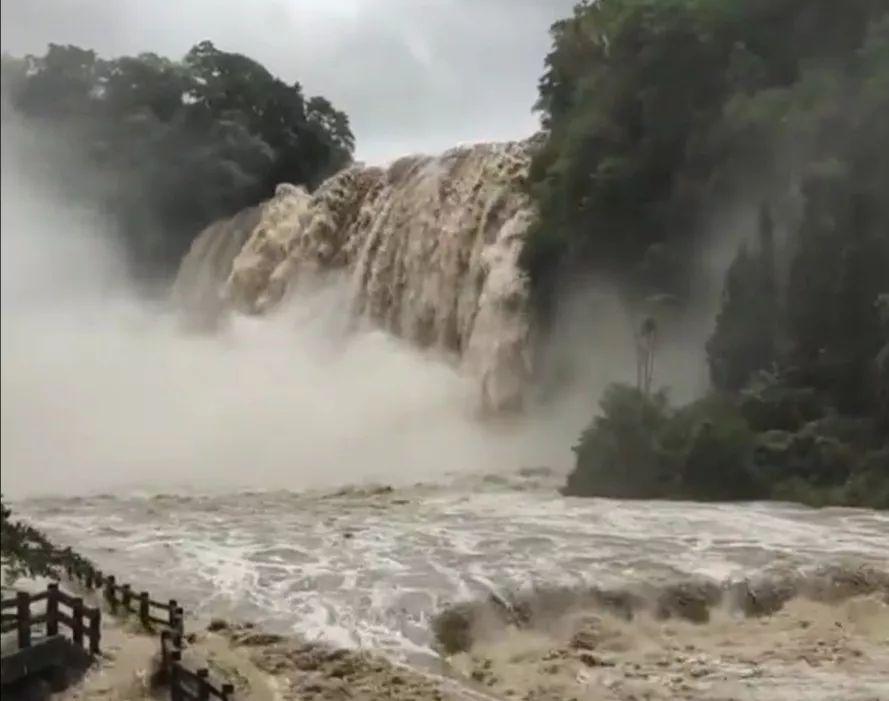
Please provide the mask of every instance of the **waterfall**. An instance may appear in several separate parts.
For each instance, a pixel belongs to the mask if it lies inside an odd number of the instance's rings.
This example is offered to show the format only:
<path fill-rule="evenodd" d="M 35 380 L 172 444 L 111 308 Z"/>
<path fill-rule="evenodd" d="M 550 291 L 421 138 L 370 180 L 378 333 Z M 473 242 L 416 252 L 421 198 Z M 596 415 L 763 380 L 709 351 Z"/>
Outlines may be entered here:
<path fill-rule="evenodd" d="M 227 308 L 254 315 L 270 311 L 299 283 L 331 270 L 341 270 L 350 277 L 352 313 L 422 348 L 435 349 L 454 359 L 465 373 L 477 380 L 482 406 L 495 411 L 519 408 L 531 369 L 529 349 L 528 285 L 517 261 L 535 210 L 523 188 L 536 138 L 524 141 L 456 147 L 438 156 L 408 156 L 385 168 L 354 165 L 336 174 L 311 193 L 300 187 L 282 183 L 270 200 L 231 219 L 211 225 L 198 236 L 183 261 L 174 288 L 175 299 L 186 309 L 214 315 Z"/>

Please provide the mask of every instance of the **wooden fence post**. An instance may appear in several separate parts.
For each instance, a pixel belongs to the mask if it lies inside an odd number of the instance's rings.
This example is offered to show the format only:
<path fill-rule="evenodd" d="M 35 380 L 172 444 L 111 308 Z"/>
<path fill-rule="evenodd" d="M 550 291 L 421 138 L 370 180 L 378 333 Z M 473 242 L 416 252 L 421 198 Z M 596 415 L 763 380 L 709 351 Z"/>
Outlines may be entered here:
<path fill-rule="evenodd" d="M 140 592 L 139 615 L 144 628 L 149 629 L 150 627 L 150 614 L 149 593 L 145 591 Z"/>
<path fill-rule="evenodd" d="M 83 607 L 83 598 L 75 598 L 71 607 L 72 611 L 72 639 L 75 644 L 82 647 L 84 631 L 83 628 L 83 618 L 84 614 Z"/>
<path fill-rule="evenodd" d="M 181 607 L 176 607 L 176 619 L 177 627 L 176 629 L 180 636 L 181 637 L 184 633 L 184 609 Z"/>
<path fill-rule="evenodd" d="M 181 675 L 180 671 L 181 655 L 181 651 L 177 650 L 173 650 L 170 655 L 170 697 L 171 701 L 183 701 L 181 685 Z"/>
<path fill-rule="evenodd" d="M 221 687 L 221 695 L 222 701 L 229 701 L 234 693 L 234 685 L 230 683 L 223 683 Z"/>
<path fill-rule="evenodd" d="M 110 606 L 112 611 L 116 613 L 117 604 L 115 588 L 116 584 L 116 579 L 114 575 L 109 575 L 105 580 L 105 597 Z"/>
<path fill-rule="evenodd" d="M 198 681 L 197 697 L 198 701 L 209 701 L 210 697 L 210 685 L 208 680 L 209 672 L 205 667 L 197 670 L 196 674 Z"/>
<path fill-rule="evenodd" d="M 90 612 L 89 623 L 89 649 L 91 654 L 96 655 L 100 653 L 101 625 L 101 612 L 97 609 Z"/>
<path fill-rule="evenodd" d="M 49 583 L 47 590 L 46 617 L 46 633 L 47 637 L 53 636 L 58 634 L 58 624 L 59 588 L 57 583 Z"/>
<path fill-rule="evenodd" d="M 16 596 L 17 608 L 17 625 L 18 647 L 21 649 L 31 647 L 31 627 L 30 604 L 30 595 L 26 592 L 17 592 Z"/>
<path fill-rule="evenodd" d="M 161 631 L 161 667 L 164 671 L 168 668 L 169 660 L 170 636 L 172 634 L 168 631 Z"/>
<path fill-rule="evenodd" d="M 170 599 L 168 603 L 169 609 L 168 613 L 168 617 L 169 625 L 171 629 L 175 629 L 176 625 L 177 601 L 174 599 Z"/>

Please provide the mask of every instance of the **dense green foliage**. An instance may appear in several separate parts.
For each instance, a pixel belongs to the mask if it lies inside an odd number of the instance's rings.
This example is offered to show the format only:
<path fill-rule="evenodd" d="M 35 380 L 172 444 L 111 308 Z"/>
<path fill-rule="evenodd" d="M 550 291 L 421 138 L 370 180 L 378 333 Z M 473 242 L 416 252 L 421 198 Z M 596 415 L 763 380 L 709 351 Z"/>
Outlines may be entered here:
<path fill-rule="evenodd" d="M 532 167 L 531 187 L 542 214 L 522 257 L 541 313 L 551 313 L 562 279 L 604 273 L 616 281 L 630 304 L 661 293 L 688 300 L 702 244 L 743 239 L 724 281 L 722 304 L 706 348 L 713 387 L 725 398 L 673 411 L 661 396 L 646 397 L 627 388 L 611 391 L 577 449 L 579 464 L 568 485 L 569 493 L 709 498 L 792 497 L 815 503 L 859 503 L 889 507 L 889 302 L 889 50 L 889 5 L 883 0 L 853 0 L 840 6 L 827 0 L 603 0 L 578 4 L 573 17 L 553 26 L 554 43 L 540 87 L 540 109 L 550 133 Z M 749 231 L 720 230 L 723 214 L 759 210 L 758 225 Z M 662 442 L 672 434 L 679 436 L 671 447 Z"/>
<path fill-rule="evenodd" d="M 768 209 L 764 207 L 760 214 L 758 247 L 752 251 L 743 243 L 726 274 L 721 308 L 716 320 L 714 332 L 706 345 L 713 385 L 722 390 L 740 390 L 756 371 L 768 368 L 777 358 L 779 307 L 779 299 L 776 284 L 775 248 L 772 220 Z"/>
<path fill-rule="evenodd" d="M 879 447 L 880 437 L 872 423 L 833 416 L 805 423 L 798 431 L 773 430 L 757 433 L 747 415 L 748 405 L 713 395 L 678 409 L 670 406 L 663 394 L 648 396 L 630 386 L 612 385 L 603 395 L 601 411 L 576 445 L 577 464 L 563 491 L 567 495 L 625 498 L 672 498 L 702 500 L 780 499 L 801 501 L 815 505 L 844 504 L 889 509 L 889 446 Z"/>
<path fill-rule="evenodd" d="M 149 54 L 103 61 L 94 52 L 71 46 L 50 45 L 44 57 L 3 58 L 4 122 L 18 112 L 39 133 L 65 143 L 68 157 L 78 170 L 61 168 L 59 175 L 77 199 L 95 200 L 114 220 L 138 270 L 154 274 L 171 272 L 194 237 L 206 223 L 270 196 L 279 182 L 314 185 L 350 160 L 354 144 L 347 117 L 322 97 L 305 98 L 299 84 L 287 85 L 247 56 L 225 52 L 206 41 L 194 46 L 180 62 Z"/>
<path fill-rule="evenodd" d="M 712 236 L 713 219 L 728 206 L 770 200 L 786 208 L 802 177 L 813 168 L 840 159 L 853 179 L 866 176 L 870 193 L 886 184 L 885 148 L 889 147 L 886 124 L 889 16 L 885 0 L 851 0 L 840 7 L 831 0 L 600 0 L 578 4 L 573 17 L 555 24 L 538 105 L 548 131 L 548 140 L 534 162 L 530 181 L 542 216 L 523 255 L 539 305 L 546 311 L 566 273 L 605 271 L 624 280 L 633 292 L 687 295 L 694 248 L 703 236 Z"/>
<path fill-rule="evenodd" d="M 23 522 L 12 520 L 12 512 L 3 502 L 0 494 L 0 557 L 6 579 L 11 583 L 20 577 L 43 577 L 58 579 L 67 567 L 80 570 L 86 567 L 93 567 L 89 561 L 73 552 L 70 548 L 60 549 L 53 545 L 42 532 Z"/>

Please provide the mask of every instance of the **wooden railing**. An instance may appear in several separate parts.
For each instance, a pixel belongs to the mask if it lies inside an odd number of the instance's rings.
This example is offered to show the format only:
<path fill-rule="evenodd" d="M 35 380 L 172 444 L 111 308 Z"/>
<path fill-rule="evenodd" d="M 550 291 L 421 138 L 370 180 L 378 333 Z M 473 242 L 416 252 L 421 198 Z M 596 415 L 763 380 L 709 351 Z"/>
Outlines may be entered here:
<path fill-rule="evenodd" d="M 58 635 L 60 622 L 70 629 L 72 642 L 77 645 L 86 649 L 93 655 L 98 654 L 100 650 L 101 624 L 101 612 L 96 608 L 85 606 L 82 598 L 70 596 L 59 590 L 57 583 L 48 584 L 47 590 L 37 594 L 31 594 L 27 592 L 17 592 L 16 597 L 4 600 L 0 604 L 0 612 L 15 608 L 15 614 L 0 613 L 0 630 L 5 633 L 17 629 L 18 649 L 25 649 L 32 646 L 32 627 L 44 624 L 47 638 Z M 44 613 L 35 616 L 31 610 L 31 604 L 46 601 Z M 68 607 L 70 614 L 60 610 L 60 606 Z"/>
<path fill-rule="evenodd" d="M 208 668 L 189 669 L 183 662 L 182 655 L 185 646 L 184 637 L 184 611 L 174 599 L 163 602 L 153 599 L 147 591 L 140 591 L 137 595 L 129 584 L 118 584 L 115 577 L 88 566 L 66 568 L 68 577 L 78 581 L 88 589 L 100 590 L 111 612 L 117 614 L 137 614 L 142 625 L 148 632 L 154 632 L 156 624 L 163 627 L 160 634 L 161 654 L 161 676 L 169 685 L 171 701 L 208 701 L 215 698 L 224 701 L 232 701 L 234 697 L 234 686 L 226 682 L 216 686 L 210 681 Z M 162 616 L 155 615 L 155 611 L 164 612 Z"/>
<path fill-rule="evenodd" d="M 161 666 L 164 674 L 169 684 L 171 701 L 208 701 L 214 698 L 223 701 L 230 701 L 234 694 L 234 686 L 229 683 L 224 683 L 217 687 L 209 680 L 209 669 L 201 668 L 191 672 L 182 662 L 183 640 L 181 633 L 175 633 L 171 631 L 162 631 L 161 636 Z"/>
<path fill-rule="evenodd" d="M 165 602 L 152 599 L 148 591 L 134 592 L 130 584 L 118 584 L 114 575 L 104 575 L 101 571 L 91 570 L 80 571 L 69 568 L 67 572 L 69 578 L 77 580 L 88 589 L 100 589 L 112 614 L 119 615 L 137 614 L 144 629 L 152 633 L 155 625 L 165 626 L 173 631 L 183 632 L 184 611 L 173 598 Z M 162 611 L 164 616 L 155 615 L 156 610 Z"/>

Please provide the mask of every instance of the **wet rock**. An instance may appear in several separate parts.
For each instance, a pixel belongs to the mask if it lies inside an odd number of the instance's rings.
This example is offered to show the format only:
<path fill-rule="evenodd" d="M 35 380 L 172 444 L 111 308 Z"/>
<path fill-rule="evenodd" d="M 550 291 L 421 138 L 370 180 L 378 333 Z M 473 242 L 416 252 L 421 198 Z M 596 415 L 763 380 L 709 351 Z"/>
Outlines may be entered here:
<path fill-rule="evenodd" d="M 473 641 L 472 624 L 475 614 L 475 608 L 469 605 L 457 605 L 444 610 L 434 618 L 432 625 L 434 635 L 443 652 L 450 655 L 469 650 Z"/>
<path fill-rule="evenodd" d="M 572 637 L 569 644 L 572 649 L 589 650 L 593 650 L 598 645 L 600 640 L 599 636 L 592 630 L 585 629 L 576 632 Z"/>
<path fill-rule="evenodd" d="M 614 667 L 615 663 L 614 662 L 592 654 L 584 653 L 578 656 L 578 658 L 583 664 L 589 667 Z"/>
<path fill-rule="evenodd" d="M 657 602 L 657 615 L 661 618 L 679 617 L 697 623 L 704 623 L 710 620 L 710 608 L 720 601 L 722 592 L 715 584 L 708 582 L 689 582 L 670 586 L 659 595 Z"/>
<path fill-rule="evenodd" d="M 796 595 L 798 588 L 798 583 L 791 579 L 778 578 L 760 581 L 745 581 L 735 584 L 732 589 L 733 605 L 747 616 L 764 616 L 773 614 L 783 608 L 784 604 Z"/>
<path fill-rule="evenodd" d="M 236 644 L 247 647 L 263 646 L 275 644 L 283 640 L 283 636 L 269 633 L 255 632 L 237 636 L 234 640 Z"/>

